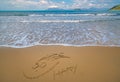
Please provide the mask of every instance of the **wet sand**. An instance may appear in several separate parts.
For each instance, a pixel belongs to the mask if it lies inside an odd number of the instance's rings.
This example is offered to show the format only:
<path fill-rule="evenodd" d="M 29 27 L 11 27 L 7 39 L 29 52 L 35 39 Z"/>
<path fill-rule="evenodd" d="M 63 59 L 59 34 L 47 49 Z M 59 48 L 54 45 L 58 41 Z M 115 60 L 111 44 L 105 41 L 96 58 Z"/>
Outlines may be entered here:
<path fill-rule="evenodd" d="M 75 47 L 55 46 L 33 46 L 35 47 L 23 48 L 9 48 L 1 47 L 0 50 L 0 82 L 120 82 L 120 48 L 114 47 Z"/>

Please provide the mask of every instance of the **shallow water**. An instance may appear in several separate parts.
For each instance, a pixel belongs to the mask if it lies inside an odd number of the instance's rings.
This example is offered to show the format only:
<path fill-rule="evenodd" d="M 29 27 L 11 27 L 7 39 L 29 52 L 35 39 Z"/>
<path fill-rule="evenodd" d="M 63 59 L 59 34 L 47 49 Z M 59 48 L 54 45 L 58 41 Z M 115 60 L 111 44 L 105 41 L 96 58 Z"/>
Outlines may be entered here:
<path fill-rule="evenodd" d="M 120 23 L 120 17 L 118 14 L 114 13 L 99 13 L 95 14 L 91 13 L 65 14 L 36 14 L 32 13 L 27 16 L 2 16 L 1 14 L 0 19 L 0 45 L 3 46 L 14 47 L 19 48 L 32 46 L 37 45 L 58 45 L 77 46 L 115 46 L 119 47 L 120 45 Z"/>

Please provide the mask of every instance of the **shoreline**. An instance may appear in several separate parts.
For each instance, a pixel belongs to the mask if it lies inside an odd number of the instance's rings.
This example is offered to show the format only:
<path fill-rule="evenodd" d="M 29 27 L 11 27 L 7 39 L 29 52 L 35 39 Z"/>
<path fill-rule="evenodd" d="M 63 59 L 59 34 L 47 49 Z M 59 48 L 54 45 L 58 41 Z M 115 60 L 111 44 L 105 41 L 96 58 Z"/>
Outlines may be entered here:
<path fill-rule="evenodd" d="M 87 47 L 107 47 L 120 48 L 120 45 L 77 45 L 63 44 L 39 44 L 41 45 L 37 45 L 25 46 L 20 46 L 22 47 L 15 46 L 1 45 L 0 48 L 11 48 L 15 49 L 16 48 L 20 49 L 25 48 L 29 48 L 39 46 L 46 46 L 47 47 L 51 46 L 55 47 L 53 46 L 66 47 L 74 47 L 78 48 Z"/>
<path fill-rule="evenodd" d="M 63 46 L 33 46 L 35 47 L 21 48 L 12 48 L 0 47 L 0 66 L 1 64 L 0 73 L 0 81 L 3 82 L 10 82 L 8 81 L 15 82 L 75 82 L 119 82 L 120 80 L 120 47 L 103 47 L 97 46 L 93 47 L 83 47 Z"/>

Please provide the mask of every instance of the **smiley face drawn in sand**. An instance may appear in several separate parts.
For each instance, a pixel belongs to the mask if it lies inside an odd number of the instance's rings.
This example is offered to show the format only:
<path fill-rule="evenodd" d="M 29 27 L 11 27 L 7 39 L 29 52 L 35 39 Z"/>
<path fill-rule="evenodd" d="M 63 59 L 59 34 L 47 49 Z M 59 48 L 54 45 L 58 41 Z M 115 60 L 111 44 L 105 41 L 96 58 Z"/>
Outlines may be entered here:
<path fill-rule="evenodd" d="M 31 68 L 31 74 L 24 72 L 23 73 L 24 77 L 28 79 L 38 79 L 38 78 L 47 74 L 52 71 L 59 65 L 60 65 L 63 60 L 70 60 L 70 57 L 64 55 L 64 53 L 60 53 L 58 54 L 56 53 L 54 54 L 42 57 L 34 63 L 34 64 Z M 54 76 L 55 79 L 55 76 L 57 76 L 64 73 L 68 71 L 73 71 L 74 69 L 74 67 L 73 66 L 69 66 L 69 67 L 64 68 L 64 70 L 62 70 L 58 73 L 59 72 L 54 72 L 53 76 Z"/>

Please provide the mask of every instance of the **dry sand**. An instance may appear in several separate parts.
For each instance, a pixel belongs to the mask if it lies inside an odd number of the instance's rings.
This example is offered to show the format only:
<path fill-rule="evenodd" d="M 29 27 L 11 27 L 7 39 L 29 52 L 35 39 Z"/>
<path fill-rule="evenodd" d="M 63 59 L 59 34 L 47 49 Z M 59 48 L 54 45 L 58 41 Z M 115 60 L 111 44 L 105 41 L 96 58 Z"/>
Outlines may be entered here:
<path fill-rule="evenodd" d="M 0 82 L 120 82 L 120 48 L 110 47 L 74 47 L 56 46 L 33 46 L 35 47 L 17 49 L 13 48 L 0 48 Z"/>

